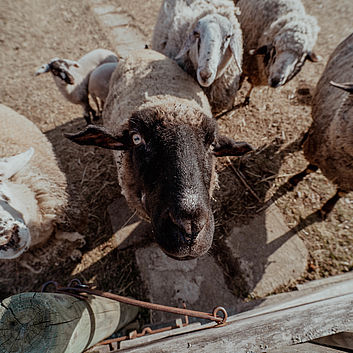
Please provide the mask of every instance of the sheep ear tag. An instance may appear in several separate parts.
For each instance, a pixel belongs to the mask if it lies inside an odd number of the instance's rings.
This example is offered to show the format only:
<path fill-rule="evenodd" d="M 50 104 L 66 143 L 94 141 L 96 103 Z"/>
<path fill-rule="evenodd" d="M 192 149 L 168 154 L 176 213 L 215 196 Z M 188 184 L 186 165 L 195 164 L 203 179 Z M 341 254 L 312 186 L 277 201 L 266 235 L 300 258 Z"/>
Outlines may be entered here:
<path fill-rule="evenodd" d="M 4 158 L 0 158 L 0 178 L 8 179 L 10 178 L 26 166 L 32 157 L 34 153 L 34 150 L 31 146 L 31 148 L 24 152 L 11 157 Z"/>
<path fill-rule="evenodd" d="M 91 145 L 96 146 L 107 149 L 118 150 L 125 150 L 129 148 L 129 147 L 124 141 L 123 137 L 119 138 L 112 135 L 105 129 L 101 127 L 93 125 L 89 125 L 83 130 L 75 134 L 69 134 L 65 133 L 64 136 L 76 143 L 80 145 Z"/>
<path fill-rule="evenodd" d="M 333 82 L 335 81 L 330 81 L 330 84 L 335 87 L 339 88 L 346 91 L 350 93 L 353 93 L 353 82 L 339 83 Z"/>

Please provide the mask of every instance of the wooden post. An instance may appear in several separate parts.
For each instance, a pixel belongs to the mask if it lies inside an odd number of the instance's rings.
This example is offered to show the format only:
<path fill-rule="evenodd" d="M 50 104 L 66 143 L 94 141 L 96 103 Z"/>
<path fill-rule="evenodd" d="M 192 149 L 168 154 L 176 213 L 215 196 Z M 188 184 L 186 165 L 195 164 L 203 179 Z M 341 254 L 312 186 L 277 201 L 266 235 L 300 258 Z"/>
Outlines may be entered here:
<path fill-rule="evenodd" d="M 89 295 L 85 301 L 69 295 L 56 293 L 35 293 L 23 293 L 9 297 L 2 302 L 0 308 L 0 353 L 50 353 L 79 353 L 108 337 L 115 331 L 125 325 L 136 317 L 138 308 L 105 298 Z"/>

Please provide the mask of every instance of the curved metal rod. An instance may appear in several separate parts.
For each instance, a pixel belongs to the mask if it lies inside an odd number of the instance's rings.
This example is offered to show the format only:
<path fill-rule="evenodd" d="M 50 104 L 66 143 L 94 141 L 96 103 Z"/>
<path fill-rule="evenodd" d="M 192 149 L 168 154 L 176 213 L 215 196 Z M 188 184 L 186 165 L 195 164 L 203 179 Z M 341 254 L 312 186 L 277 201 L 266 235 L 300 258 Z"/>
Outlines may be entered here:
<path fill-rule="evenodd" d="M 183 315 L 205 319 L 217 322 L 217 324 L 225 324 L 228 316 L 227 312 L 224 308 L 219 306 L 214 309 L 212 314 L 183 308 L 172 307 L 159 304 L 155 304 L 134 299 L 125 297 L 115 294 L 94 289 L 92 289 L 85 285 L 82 285 L 79 280 L 74 279 L 69 284 L 77 284 L 73 286 L 63 287 L 59 286 L 56 282 L 52 281 L 48 282 L 44 284 L 42 290 L 46 288 L 47 285 L 52 284 L 56 284 L 56 291 L 61 293 L 74 294 L 71 292 L 80 293 L 85 293 L 89 294 L 103 297 L 118 301 L 127 304 L 142 307 L 144 308 L 172 313 L 179 315 Z M 217 316 L 217 312 L 221 311 L 223 313 L 223 317 Z"/>

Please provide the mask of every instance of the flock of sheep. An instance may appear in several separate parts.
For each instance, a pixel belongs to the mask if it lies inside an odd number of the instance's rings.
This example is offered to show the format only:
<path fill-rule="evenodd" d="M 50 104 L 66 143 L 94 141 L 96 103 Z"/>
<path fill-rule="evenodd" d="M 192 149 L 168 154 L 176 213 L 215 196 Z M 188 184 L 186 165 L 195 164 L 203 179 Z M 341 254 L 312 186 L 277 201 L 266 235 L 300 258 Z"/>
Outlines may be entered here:
<path fill-rule="evenodd" d="M 214 225 L 211 198 L 217 183 L 215 168 L 216 156 L 240 156 L 252 150 L 250 143 L 236 141 L 219 133 L 215 117 L 234 108 L 234 100 L 245 77 L 252 85 L 268 85 L 275 88 L 285 84 L 298 73 L 306 60 L 317 61 L 319 57 L 312 51 L 319 31 L 316 19 L 306 14 L 301 0 L 239 0 L 234 2 L 230 0 L 163 0 L 152 38 L 152 49 L 141 49 L 122 59 L 109 50 L 99 49 L 90 52 L 77 61 L 55 58 L 39 68 L 36 74 L 51 73 L 60 91 L 70 102 L 82 105 L 88 126 L 81 132 L 66 135 L 77 144 L 92 145 L 114 150 L 120 187 L 129 205 L 143 218 L 151 222 L 156 241 L 167 255 L 180 260 L 191 259 L 205 254 L 212 244 Z M 12 259 L 19 256 L 30 247 L 47 240 L 64 214 L 67 200 L 65 175 L 59 169 L 50 143 L 34 124 L 9 108 L 0 105 L 0 127 L 7 133 L 0 143 L 0 259 Z M 304 154 L 310 163 L 301 176 L 320 168 L 325 176 L 337 185 L 337 192 L 322 208 L 323 217 L 330 212 L 341 195 L 353 189 L 353 33 L 341 43 L 331 55 L 314 94 L 312 112 L 313 121 L 303 144 Z M 104 127 L 90 124 L 101 115 Z M 90 95 L 97 105 L 97 112 L 88 104 Z M 249 104 L 250 89 L 243 104 Z"/>

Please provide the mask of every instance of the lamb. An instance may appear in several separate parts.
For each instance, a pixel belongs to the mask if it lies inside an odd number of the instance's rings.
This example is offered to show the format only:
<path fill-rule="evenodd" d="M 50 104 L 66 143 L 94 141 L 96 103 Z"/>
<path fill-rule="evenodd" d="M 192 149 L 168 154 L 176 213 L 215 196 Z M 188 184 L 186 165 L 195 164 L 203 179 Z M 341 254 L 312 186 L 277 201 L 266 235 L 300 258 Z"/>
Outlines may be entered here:
<path fill-rule="evenodd" d="M 96 113 L 91 107 L 89 103 L 88 88 L 89 78 L 92 71 L 99 66 L 105 63 L 118 63 L 118 58 L 112 51 L 104 49 L 96 49 L 86 54 L 77 61 L 74 61 L 66 59 L 54 58 L 48 63 L 41 66 L 35 73 L 36 76 L 44 73 L 51 72 L 55 82 L 60 91 L 66 99 L 72 103 L 81 105 L 84 109 L 84 117 L 88 125 L 91 122 L 91 116 L 95 119 L 97 118 Z"/>
<path fill-rule="evenodd" d="M 353 33 L 342 41 L 331 55 L 316 88 L 313 98 L 312 115 L 313 121 L 306 138 L 304 142 L 304 155 L 310 163 L 302 175 L 307 174 L 320 168 L 323 174 L 332 182 L 337 185 L 337 190 L 334 196 L 327 201 L 321 208 L 321 215 L 325 218 L 333 208 L 339 198 L 348 192 L 353 191 L 353 71 L 352 66 L 353 58 Z"/>
<path fill-rule="evenodd" d="M 3 133 L 0 142 L 0 259 L 12 259 L 19 256 L 30 247 L 46 241 L 52 233 L 57 222 L 62 221 L 68 198 L 66 192 L 66 178 L 59 168 L 50 143 L 40 130 L 28 119 L 0 103 L 0 129 Z"/>
<path fill-rule="evenodd" d="M 251 146 L 244 142 L 236 142 L 232 139 L 218 134 L 216 121 L 213 119 L 207 98 L 198 84 L 178 66 L 176 62 L 153 50 L 144 49 L 136 51 L 120 62 L 111 79 L 109 92 L 103 113 L 104 128 L 90 125 L 83 131 L 65 135 L 76 143 L 84 145 L 94 145 L 113 150 L 117 164 L 119 185 L 131 209 L 135 209 L 141 217 L 151 222 L 155 239 L 165 253 L 174 259 L 184 260 L 198 257 L 206 253 L 211 246 L 214 229 L 214 220 L 211 208 L 211 197 L 216 184 L 215 157 L 226 155 L 241 155 L 251 150 Z"/>
<path fill-rule="evenodd" d="M 177 61 L 182 68 L 197 80 L 202 87 L 210 102 L 213 114 L 218 114 L 225 110 L 229 110 L 233 105 L 238 88 L 241 75 L 242 58 L 243 52 L 242 34 L 239 23 L 235 15 L 237 11 L 232 0 L 164 0 L 154 29 L 152 41 L 152 49 L 156 50 Z"/>
<path fill-rule="evenodd" d="M 264 85 L 268 85 L 275 88 L 283 85 L 294 77 L 301 69 L 307 59 L 314 61 L 318 61 L 319 57 L 312 51 L 317 39 L 318 33 L 320 29 L 315 18 L 306 14 L 305 9 L 300 0 L 238 0 L 235 5 L 239 7 L 241 13 L 239 19 L 244 38 L 243 79 L 246 75 L 252 86 L 247 95 L 247 100 L 249 100 L 251 90 L 253 86 Z"/>
<path fill-rule="evenodd" d="M 104 104 L 109 91 L 109 84 L 112 73 L 116 69 L 117 63 L 106 63 L 99 66 L 90 74 L 88 86 L 88 92 L 92 98 L 95 103 L 97 108 L 97 112 L 101 115 L 103 110 Z"/>

